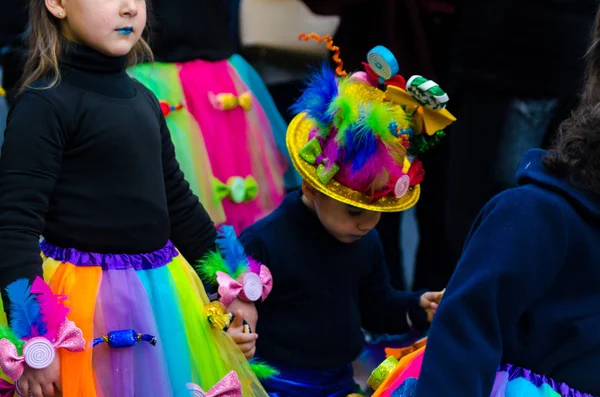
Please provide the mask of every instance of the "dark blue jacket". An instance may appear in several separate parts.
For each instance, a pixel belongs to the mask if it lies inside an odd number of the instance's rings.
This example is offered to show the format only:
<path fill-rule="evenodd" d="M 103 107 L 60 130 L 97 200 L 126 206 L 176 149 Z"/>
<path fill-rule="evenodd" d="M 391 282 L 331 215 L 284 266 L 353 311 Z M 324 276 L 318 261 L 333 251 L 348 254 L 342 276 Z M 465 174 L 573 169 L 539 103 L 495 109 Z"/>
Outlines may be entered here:
<path fill-rule="evenodd" d="M 567 383 L 573 388 L 600 395 L 600 241 L 600 198 L 572 186 L 568 180 L 549 173 L 542 164 L 543 150 L 532 150 L 526 156 L 518 173 L 519 187 L 499 194 L 486 205 L 473 226 L 462 256 L 434 320 L 415 397 L 489 397 L 497 367 L 502 362 L 511 363 Z"/>

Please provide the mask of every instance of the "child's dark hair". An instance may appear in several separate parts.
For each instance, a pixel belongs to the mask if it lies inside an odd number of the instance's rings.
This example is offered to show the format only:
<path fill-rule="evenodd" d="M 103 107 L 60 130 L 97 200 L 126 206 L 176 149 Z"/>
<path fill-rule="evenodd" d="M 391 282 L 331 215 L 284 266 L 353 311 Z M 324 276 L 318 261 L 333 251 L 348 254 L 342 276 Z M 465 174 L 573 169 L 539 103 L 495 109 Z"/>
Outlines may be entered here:
<path fill-rule="evenodd" d="M 60 55 L 66 41 L 62 35 L 60 21 L 51 14 L 46 7 L 45 0 L 29 0 L 29 28 L 28 32 L 29 52 L 23 76 L 22 90 L 30 86 L 41 77 L 50 73 L 53 79 L 46 88 L 52 87 L 60 81 L 59 62 Z M 128 54 L 127 65 L 133 65 L 143 60 L 153 60 L 152 52 L 147 42 L 142 37 Z M 148 15 L 151 16 L 149 0 L 147 0 Z M 143 34 L 147 37 L 147 28 Z"/>
<path fill-rule="evenodd" d="M 568 175 L 574 185 L 600 195 L 600 9 L 597 14 L 592 44 L 587 54 L 587 64 L 584 89 L 580 103 L 571 116 L 561 124 L 550 155 L 543 160 L 546 167 L 557 174 Z"/>

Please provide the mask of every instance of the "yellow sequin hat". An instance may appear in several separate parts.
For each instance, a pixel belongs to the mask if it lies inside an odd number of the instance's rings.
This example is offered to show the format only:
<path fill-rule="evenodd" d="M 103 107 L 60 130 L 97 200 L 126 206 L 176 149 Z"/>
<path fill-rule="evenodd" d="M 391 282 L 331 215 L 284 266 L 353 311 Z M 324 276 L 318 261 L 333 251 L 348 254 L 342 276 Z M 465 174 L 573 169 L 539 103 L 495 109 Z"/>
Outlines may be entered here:
<path fill-rule="evenodd" d="M 286 140 L 293 164 L 305 181 L 322 193 L 341 202 L 363 209 L 381 212 L 395 212 L 407 210 L 417 203 L 420 193 L 420 184 L 424 173 L 421 162 L 414 157 L 436 144 L 443 135 L 443 129 L 456 120 L 444 107 L 448 97 L 435 83 L 416 75 L 407 83 L 397 73 L 397 62 L 391 53 L 383 47 L 376 47 L 369 54 L 365 72 L 358 72 L 348 76 L 325 66 L 312 74 L 301 96 L 292 108 L 298 114 L 289 125 Z"/>

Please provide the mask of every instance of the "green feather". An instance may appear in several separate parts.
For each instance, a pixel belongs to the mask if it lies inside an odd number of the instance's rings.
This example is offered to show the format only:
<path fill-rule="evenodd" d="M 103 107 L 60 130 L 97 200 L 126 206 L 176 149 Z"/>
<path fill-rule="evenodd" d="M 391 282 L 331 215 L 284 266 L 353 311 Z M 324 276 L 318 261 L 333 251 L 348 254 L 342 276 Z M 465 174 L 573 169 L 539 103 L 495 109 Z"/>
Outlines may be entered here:
<path fill-rule="evenodd" d="M 273 377 L 279 375 L 279 371 L 273 367 L 270 366 L 264 362 L 256 359 L 252 359 L 249 363 L 251 369 L 259 380 L 265 380 Z"/>
<path fill-rule="evenodd" d="M 335 139 L 338 144 L 343 145 L 345 141 L 346 132 L 350 126 L 358 121 L 359 116 L 358 107 L 353 99 L 347 96 L 338 96 L 331 104 L 328 111 L 335 114 L 335 125 L 337 126 L 338 132 Z"/>
<path fill-rule="evenodd" d="M 227 274 L 229 273 L 229 269 L 224 258 L 222 256 L 218 251 L 213 251 L 209 253 L 194 266 L 195 270 L 204 282 L 212 284 L 216 284 L 216 273 L 220 271 Z"/>
<path fill-rule="evenodd" d="M 365 122 L 369 129 L 377 135 L 383 140 L 394 138 L 389 129 L 389 125 L 393 120 L 394 113 L 393 112 L 390 103 L 385 102 L 371 105 L 370 109 L 366 112 L 367 116 Z"/>
<path fill-rule="evenodd" d="M 17 347 L 18 354 L 21 355 L 22 353 L 22 349 L 24 345 L 25 342 L 18 338 L 17 336 L 10 328 L 6 327 L 0 327 L 0 340 L 5 339 L 9 340 L 12 343 Z"/>

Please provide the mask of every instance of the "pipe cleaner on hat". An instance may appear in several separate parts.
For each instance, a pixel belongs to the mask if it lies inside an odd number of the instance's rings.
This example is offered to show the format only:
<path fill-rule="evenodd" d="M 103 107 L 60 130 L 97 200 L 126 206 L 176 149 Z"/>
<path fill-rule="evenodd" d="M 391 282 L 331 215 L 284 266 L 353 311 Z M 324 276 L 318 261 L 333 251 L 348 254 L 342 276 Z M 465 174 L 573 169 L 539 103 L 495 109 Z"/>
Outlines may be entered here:
<path fill-rule="evenodd" d="M 220 296 L 220 302 L 227 307 L 237 298 L 249 302 L 253 302 L 266 299 L 272 290 L 272 279 L 270 271 L 267 267 L 247 256 L 243 247 L 239 241 L 232 226 L 222 225 L 218 232 L 218 237 L 216 241 L 219 251 L 210 253 L 202 259 L 196 269 L 204 280 L 213 284 L 218 284 L 218 292 Z"/>
<path fill-rule="evenodd" d="M 331 38 L 327 37 L 328 47 L 336 51 L 336 72 L 326 65 L 312 73 L 301 96 L 291 109 L 298 114 L 289 125 L 286 140 L 293 164 L 305 181 L 327 196 L 356 207 L 379 212 L 395 212 L 405 210 L 415 205 L 418 200 L 424 173 L 421 162 L 415 157 L 433 147 L 444 136 L 443 129 L 456 120 L 445 108 L 449 97 L 436 83 L 419 76 L 413 76 L 407 81 L 400 75 L 398 62 L 390 51 L 378 45 L 368 55 L 365 70 L 348 75 L 343 70 L 338 48 L 332 45 Z M 313 34 L 301 34 L 300 39 L 325 40 Z"/>

